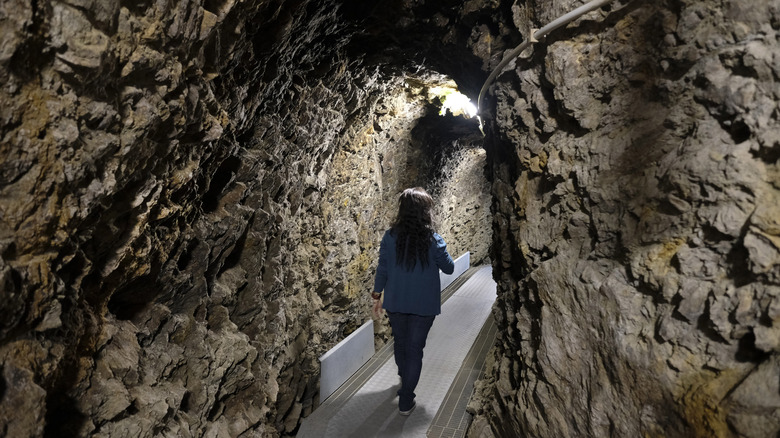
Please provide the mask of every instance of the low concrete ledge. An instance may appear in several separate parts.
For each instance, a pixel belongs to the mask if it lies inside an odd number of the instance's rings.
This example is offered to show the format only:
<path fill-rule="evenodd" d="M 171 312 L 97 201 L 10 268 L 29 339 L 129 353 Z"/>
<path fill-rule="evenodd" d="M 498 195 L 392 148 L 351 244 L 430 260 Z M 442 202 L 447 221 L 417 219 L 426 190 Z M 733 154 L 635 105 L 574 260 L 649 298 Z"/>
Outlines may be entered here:
<path fill-rule="evenodd" d="M 320 404 L 334 392 L 374 355 L 375 351 L 374 338 L 373 320 L 370 320 L 356 330 L 319 358 L 321 365 L 320 390 Z"/>
<path fill-rule="evenodd" d="M 441 285 L 441 290 L 443 290 L 462 274 L 469 269 L 470 265 L 470 252 L 467 251 L 458 258 L 454 260 L 455 267 L 452 274 L 445 274 L 441 271 L 439 272 Z"/>

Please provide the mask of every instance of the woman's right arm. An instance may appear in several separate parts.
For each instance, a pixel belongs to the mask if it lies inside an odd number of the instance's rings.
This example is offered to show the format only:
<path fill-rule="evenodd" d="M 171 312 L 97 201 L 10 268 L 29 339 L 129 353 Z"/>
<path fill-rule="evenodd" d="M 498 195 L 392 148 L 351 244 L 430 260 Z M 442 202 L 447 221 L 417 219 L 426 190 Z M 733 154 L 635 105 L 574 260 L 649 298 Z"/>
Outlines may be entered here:
<path fill-rule="evenodd" d="M 452 274 L 454 271 L 454 262 L 448 252 L 446 248 L 447 246 L 445 242 L 442 237 L 435 233 L 434 238 L 434 243 L 436 246 L 435 255 L 436 253 L 436 264 L 439 269 L 446 274 Z"/>

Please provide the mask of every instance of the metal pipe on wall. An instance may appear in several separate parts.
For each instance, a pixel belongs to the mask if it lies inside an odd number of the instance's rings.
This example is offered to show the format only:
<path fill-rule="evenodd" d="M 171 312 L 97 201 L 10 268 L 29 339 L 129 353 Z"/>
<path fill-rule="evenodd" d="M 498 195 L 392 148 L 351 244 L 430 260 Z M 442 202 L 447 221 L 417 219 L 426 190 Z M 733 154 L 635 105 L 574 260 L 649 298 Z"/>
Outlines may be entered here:
<path fill-rule="evenodd" d="M 510 62 L 516 58 L 528 47 L 551 32 L 567 24 L 585 14 L 605 5 L 615 0 L 594 0 L 565 14 L 554 20 L 532 34 L 529 38 L 514 49 L 498 64 L 487 78 L 480 91 L 477 102 L 477 114 L 479 114 L 481 109 L 481 102 L 485 92 L 489 86 Z"/>

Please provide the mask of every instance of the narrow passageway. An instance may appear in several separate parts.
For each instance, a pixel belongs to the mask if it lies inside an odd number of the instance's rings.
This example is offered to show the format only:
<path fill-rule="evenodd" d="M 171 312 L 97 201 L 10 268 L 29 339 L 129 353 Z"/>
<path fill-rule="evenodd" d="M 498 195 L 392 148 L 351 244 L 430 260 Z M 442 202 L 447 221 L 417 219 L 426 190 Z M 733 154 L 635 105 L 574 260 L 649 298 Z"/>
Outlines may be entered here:
<path fill-rule="evenodd" d="M 379 245 L 403 189 L 421 185 L 434 196 L 438 228 L 453 255 L 472 250 L 473 265 L 490 267 L 495 285 L 495 338 L 470 402 L 470 437 L 617 438 L 637 436 L 759 438 L 780 436 L 780 57 L 780 7 L 776 0 L 217 0 L 0 0 L 0 331 L 0 435 L 37 438 L 199 437 L 290 438 L 330 410 L 334 414 L 318 430 L 370 434 L 350 413 L 370 401 L 378 430 L 433 435 L 456 421 L 446 406 L 461 405 L 468 387 L 438 381 L 412 417 L 382 416 L 392 401 L 393 375 L 381 380 L 388 357 L 379 355 L 365 381 L 320 406 L 320 357 L 371 319 L 371 289 Z M 481 122 L 443 110 L 456 91 L 479 101 Z M 467 349 L 447 342 L 475 333 L 465 315 L 452 332 L 469 327 L 469 334 L 430 342 L 426 366 L 448 362 L 435 348 Z M 388 324 L 378 319 L 374 341 L 383 355 L 391 338 Z M 455 294 L 445 306 L 475 299 Z"/>
<path fill-rule="evenodd" d="M 388 437 L 432 438 L 447 437 L 465 437 L 470 418 L 464 407 L 471 395 L 474 381 L 481 371 L 487 351 L 494 344 L 495 328 L 490 315 L 496 295 L 496 285 L 492 278 L 492 268 L 488 266 L 473 267 L 463 275 L 464 279 L 455 282 L 442 291 L 442 314 L 437 317 L 432 328 L 424 351 L 423 370 L 416 392 L 417 406 L 409 417 L 399 416 L 396 392 L 400 383 L 392 353 L 392 341 L 377 352 L 375 356 L 349 380 L 303 421 L 297 438 Z"/>

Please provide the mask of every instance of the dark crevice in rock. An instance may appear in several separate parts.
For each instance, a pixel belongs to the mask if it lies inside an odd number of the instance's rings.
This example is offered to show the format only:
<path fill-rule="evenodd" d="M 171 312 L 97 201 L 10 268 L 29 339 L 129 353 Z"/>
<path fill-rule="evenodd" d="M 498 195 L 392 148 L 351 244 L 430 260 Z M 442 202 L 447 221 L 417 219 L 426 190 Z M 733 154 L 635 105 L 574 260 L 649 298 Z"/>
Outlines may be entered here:
<path fill-rule="evenodd" d="M 657 286 L 647 282 L 642 279 L 634 279 L 634 286 L 636 291 L 651 298 L 654 305 L 666 304 L 668 302 Z"/>
<path fill-rule="evenodd" d="M 555 119 L 557 130 L 567 132 L 576 137 L 581 137 L 587 133 L 588 129 L 582 127 L 571 111 L 564 107 L 561 102 L 556 99 L 554 93 L 555 86 L 544 78 L 546 78 L 543 60 L 547 54 L 546 45 L 534 52 L 535 63 L 542 66 L 540 76 L 540 82 L 539 89 L 547 102 L 548 108 L 555 109 L 547 116 Z M 540 142 L 545 143 L 551 138 L 552 133 L 540 134 Z"/>
<path fill-rule="evenodd" d="M 61 266 L 57 271 L 64 284 L 68 287 L 77 287 L 78 285 L 74 284 L 83 274 L 89 267 L 90 263 L 81 250 L 76 250 L 67 256 L 71 259 Z"/>
<path fill-rule="evenodd" d="M 35 81 L 39 80 L 39 74 L 43 66 L 51 62 L 54 56 L 53 51 L 46 40 L 46 35 L 49 29 L 49 17 L 51 14 L 51 3 L 39 0 L 31 0 L 30 6 L 32 22 L 29 25 L 28 32 L 29 38 L 24 40 L 18 50 L 15 50 L 10 60 L 9 67 L 13 73 L 26 81 Z"/>
<path fill-rule="evenodd" d="M 749 332 L 740 338 L 738 344 L 738 349 L 735 355 L 735 359 L 740 362 L 762 363 L 771 357 L 769 353 L 760 350 L 755 346 L 756 338 L 754 332 Z"/>
<path fill-rule="evenodd" d="M 745 142 L 751 138 L 751 130 L 744 121 L 740 120 L 733 120 L 728 131 L 731 137 L 735 144 L 739 144 Z"/>
<path fill-rule="evenodd" d="M 780 160 L 780 141 L 769 147 L 761 147 L 756 150 L 751 150 L 751 154 L 765 163 L 772 165 L 776 165 Z"/>
<path fill-rule="evenodd" d="M 48 438 L 57 438 L 65 436 L 78 436 L 78 432 L 89 419 L 76 409 L 73 398 L 65 396 L 63 397 L 55 393 L 48 397 L 46 403 L 50 409 L 47 413 L 46 420 L 46 426 L 43 437 Z"/>
<path fill-rule="evenodd" d="M 233 181 L 234 176 L 237 172 L 242 163 L 239 158 L 234 156 L 229 156 L 221 163 L 210 179 L 208 189 L 202 198 L 203 211 L 206 213 L 214 212 L 218 206 L 220 197 L 228 185 Z"/>
<path fill-rule="evenodd" d="M 220 275 L 224 272 L 239 265 L 242 259 L 246 244 L 248 233 L 252 223 L 250 221 L 243 234 L 238 239 L 229 255 L 225 256 L 224 262 L 218 271 L 216 276 Z"/>
<path fill-rule="evenodd" d="M 155 285 L 154 276 L 150 275 L 135 279 L 130 283 L 117 290 L 112 295 L 107 305 L 109 311 L 120 320 L 132 320 L 138 316 L 157 296 L 159 292 Z"/>
<path fill-rule="evenodd" d="M 717 343 L 724 344 L 728 344 L 728 340 L 722 336 L 714 325 L 710 317 L 711 307 L 711 300 L 707 300 L 705 306 L 704 311 L 701 316 L 697 319 L 696 328 L 705 336 L 709 339 Z"/>
<path fill-rule="evenodd" d="M 727 273 L 728 275 L 734 283 L 735 287 L 740 287 L 748 285 L 754 282 L 755 278 L 751 274 L 750 266 L 749 265 L 750 255 L 748 251 L 744 246 L 740 245 L 741 246 L 734 246 L 726 256 L 726 260 L 728 264 Z M 742 237 L 744 240 L 744 231 Z"/>
<path fill-rule="evenodd" d="M 194 254 L 195 248 L 199 245 L 198 241 L 193 239 L 188 241 L 185 245 L 183 245 L 181 250 L 178 254 L 176 260 L 176 265 L 178 270 L 183 272 L 187 268 L 191 261 Z"/>
<path fill-rule="evenodd" d="M 80 359 L 90 357 L 94 349 L 90 344 L 94 343 L 95 328 L 93 316 L 85 308 L 84 303 L 73 303 L 73 305 L 65 304 L 63 309 L 65 317 L 62 326 L 78 327 L 76 332 L 62 333 L 62 338 L 70 348 L 60 365 L 53 375 L 47 377 L 46 397 L 45 402 L 47 407 L 43 432 L 43 437 L 52 438 L 64 436 L 78 436 L 78 432 L 84 424 L 88 422 L 90 418 L 77 408 L 74 397 L 70 392 L 77 384 L 84 370 Z M 78 325 L 68 323 L 74 320 L 82 323 Z"/>

